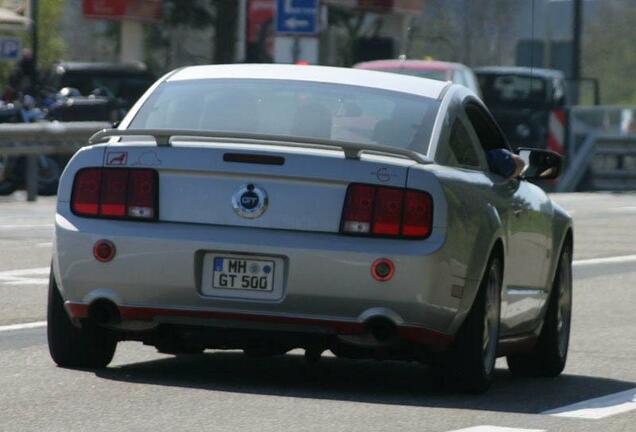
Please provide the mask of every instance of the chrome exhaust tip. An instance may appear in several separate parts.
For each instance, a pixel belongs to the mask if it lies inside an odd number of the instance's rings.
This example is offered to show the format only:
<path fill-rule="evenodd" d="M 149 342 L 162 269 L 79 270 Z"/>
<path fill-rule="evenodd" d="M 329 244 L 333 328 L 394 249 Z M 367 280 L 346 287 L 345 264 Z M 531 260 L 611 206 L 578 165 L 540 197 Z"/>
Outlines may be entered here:
<path fill-rule="evenodd" d="M 398 329 L 394 322 L 387 318 L 383 317 L 373 317 L 366 322 L 366 328 L 368 333 L 380 344 L 387 344 L 396 340 L 398 335 Z"/>
<path fill-rule="evenodd" d="M 94 301 L 89 305 L 88 314 L 89 319 L 99 325 L 107 325 L 116 324 L 121 322 L 121 317 L 119 309 L 115 303 L 106 299 L 99 299 Z"/>

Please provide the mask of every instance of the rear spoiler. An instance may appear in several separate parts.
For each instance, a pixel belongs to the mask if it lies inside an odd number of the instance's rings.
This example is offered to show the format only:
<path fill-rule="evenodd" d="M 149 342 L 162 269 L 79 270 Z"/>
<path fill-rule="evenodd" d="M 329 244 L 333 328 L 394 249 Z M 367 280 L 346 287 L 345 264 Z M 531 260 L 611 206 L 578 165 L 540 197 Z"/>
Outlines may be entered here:
<path fill-rule="evenodd" d="M 198 140 L 211 138 L 225 142 L 270 145 L 286 147 L 296 147 L 326 149 L 338 149 L 344 151 L 346 159 L 360 159 L 361 153 L 368 153 L 392 156 L 397 156 L 412 160 L 421 164 L 429 164 L 434 163 L 428 158 L 416 151 L 383 145 L 356 143 L 342 141 L 311 138 L 303 138 L 275 135 L 225 132 L 163 129 L 130 129 L 126 130 L 112 129 L 103 129 L 90 137 L 89 143 L 94 144 L 106 141 L 109 137 L 126 137 L 130 136 L 141 137 L 150 137 L 154 138 L 158 146 L 170 146 L 173 137 L 186 137 Z"/>

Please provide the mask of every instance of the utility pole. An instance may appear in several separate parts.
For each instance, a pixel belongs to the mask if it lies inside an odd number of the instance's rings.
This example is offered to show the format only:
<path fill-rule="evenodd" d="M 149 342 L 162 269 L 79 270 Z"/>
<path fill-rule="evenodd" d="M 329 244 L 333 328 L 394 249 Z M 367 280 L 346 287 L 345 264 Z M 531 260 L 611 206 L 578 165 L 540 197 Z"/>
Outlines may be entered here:
<path fill-rule="evenodd" d="M 583 22 L 582 20 L 583 16 L 583 0 L 573 0 L 573 30 L 572 53 L 571 78 L 574 84 L 573 101 L 576 105 L 578 103 L 579 93 L 579 81 L 581 77 L 581 58 Z"/>
<path fill-rule="evenodd" d="M 38 56 L 39 47 L 38 40 L 38 18 L 39 0 L 31 0 L 31 27 L 32 51 L 33 75 L 34 76 L 30 78 L 34 81 L 33 85 L 34 89 L 38 83 L 36 82 L 37 78 Z"/>

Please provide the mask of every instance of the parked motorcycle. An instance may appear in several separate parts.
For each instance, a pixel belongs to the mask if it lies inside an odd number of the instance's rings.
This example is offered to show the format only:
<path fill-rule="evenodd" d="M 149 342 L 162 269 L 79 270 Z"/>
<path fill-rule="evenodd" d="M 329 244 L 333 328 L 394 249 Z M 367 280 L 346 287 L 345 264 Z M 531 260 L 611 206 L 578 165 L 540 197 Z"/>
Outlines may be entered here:
<path fill-rule="evenodd" d="M 107 88 L 101 87 L 96 88 L 88 96 L 82 96 L 77 89 L 66 87 L 58 91 L 49 88 L 43 90 L 38 107 L 34 98 L 28 95 L 11 104 L 0 104 L 0 123 L 29 123 L 41 121 L 104 121 L 115 122 L 121 119 L 126 114 L 127 108 L 123 100 L 114 96 Z M 45 196 L 52 195 L 56 193 L 60 175 L 69 159 L 69 155 L 39 155 L 37 159 L 38 173 L 38 194 Z M 7 195 L 26 184 L 26 157 L 0 156 L 0 195 Z"/>
<path fill-rule="evenodd" d="M 46 120 L 46 111 L 36 106 L 35 98 L 25 95 L 21 100 L 8 104 L 0 103 L 0 123 L 29 123 Z M 9 195 L 26 183 L 26 156 L 8 156 L 0 155 L 0 195 Z M 49 196 L 56 193 L 60 175 L 68 158 L 60 156 L 37 155 L 38 177 L 38 195 Z"/>
<path fill-rule="evenodd" d="M 26 157 L 14 157 L 0 156 L 0 195 L 9 195 L 26 183 Z M 38 194 L 44 196 L 56 195 L 59 180 L 62 170 L 62 162 L 51 156 L 37 155 L 38 179 Z"/>

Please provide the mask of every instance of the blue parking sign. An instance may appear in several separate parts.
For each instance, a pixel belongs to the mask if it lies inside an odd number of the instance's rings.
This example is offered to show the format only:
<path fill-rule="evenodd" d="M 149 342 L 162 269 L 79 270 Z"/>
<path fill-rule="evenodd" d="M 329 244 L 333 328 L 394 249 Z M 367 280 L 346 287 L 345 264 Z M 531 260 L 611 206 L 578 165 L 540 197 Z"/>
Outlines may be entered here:
<path fill-rule="evenodd" d="M 21 48 L 21 43 L 20 39 L 16 38 L 10 38 L 4 37 L 0 39 L 0 60 L 17 60 L 20 58 Z"/>
<path fill-rule="evenodd" d="M 318 32 L 319 4 L 319 0 L 277 0 L 276 15 L 276 32 L 286 34 L 314 34 Z"/>

